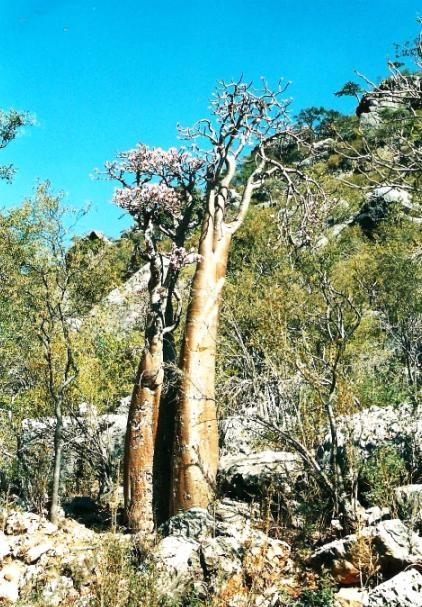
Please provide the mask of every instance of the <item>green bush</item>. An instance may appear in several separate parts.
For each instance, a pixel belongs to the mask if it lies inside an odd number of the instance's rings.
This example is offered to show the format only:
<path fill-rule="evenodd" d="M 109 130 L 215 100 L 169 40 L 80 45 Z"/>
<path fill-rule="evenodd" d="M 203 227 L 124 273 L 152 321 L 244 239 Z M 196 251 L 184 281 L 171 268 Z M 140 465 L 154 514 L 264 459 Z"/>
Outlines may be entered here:
<path fill-rule="evenodd" d="M 387 446 L 376 449 L 362 467 L 361 472 L 361 478 L 365 486 L 364 494 L 366 499 L 370 505 L 377 505 L 381 507 L 392 507 L 394 504 L 394 492 L 395 488 L 406 482 L 407 476 L 408 475 L 405 461 L 396 446 Z"/>

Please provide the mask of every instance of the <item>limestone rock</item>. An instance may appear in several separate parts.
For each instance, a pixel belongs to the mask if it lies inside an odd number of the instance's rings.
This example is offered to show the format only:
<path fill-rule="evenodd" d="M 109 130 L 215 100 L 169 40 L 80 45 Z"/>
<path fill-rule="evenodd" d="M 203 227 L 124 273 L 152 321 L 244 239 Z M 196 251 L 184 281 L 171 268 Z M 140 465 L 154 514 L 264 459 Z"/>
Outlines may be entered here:
<path fill-rule="evenodd" d="M 207 579 L 213 579 L 220 582 L 241 573 L 242 569 L 242 563 L 243 551 L 241 542 L 237 538 L 220 536 L 206 539 L 201 545 L 201 558 L 203 565 L 205 575 Z"/>
<path fill-rule="evenodd" d="M 60 576 L 48 581 L 44 588 L 42 593 L 43 605 L 46 607 L 59 607 L 71 599 L 77 598 L 78 594 L 74 588 L 72 580 L 69 578 L 64 576 Z"/>
<path fill-rule="evenodd" d="M 7 556 L 9 555 L 11 550 L 10 543 L 7 538 L 3 532 L 0 532 L 0 562 Z"/>
<path fill-rule="evenodd" d="M 417 218 L 421 211 L 418 206 L 412 203 L 412 197 L 408 191 L 395 187 L 387 186 L 375 187 L 365 198 L 365 201 L 352 223 L 360 225 L 363 230 L 367 232 L 372 231 L 378 224 L 382 220 L 386 218 L 389 210 L 394 204 L 406 214 L 416 214 Z"/>
<path fill-rule="evenodd" d="M 181 513 L 170 518 L 161 528 L 161 532 L 166 535 L 170 536 L 189 538 L 197 540 L 202 539 L 211 535 L 215 526 L 215 522 L 214 520 L 207 510 L 200 508 L 191 508 L 190 510 Z"/>
<path fill-rule="evenodd" d="M 219 424 L 220 447 L 222 456 L 229 455 L 249 454 L 256 451 L 256 442 L 263 436 L 264 430 L 263 426 L 256 421 L 256 417 L 259 411 L 254 407 L 245 407 L 239 413 L 230 416 L 223 420 Z"/>
<path fill-rule="evenodd" d="M 393 77 L 387 78 L 374 90 L 363 95 L 357 108 L 356 113 L 359 118 L 362 128 L 373 128 L 379 126 L 383 119 L 383 111 L 388 110 L 415 110 L 421 108 L 421 97 L 420 93 L 421 85 L 421 77 L 417 74 L 413 74 L 398 78 Z"/>
<path fill-rule="evenodd" d="M 267 450 L 259 453 L 252 453 L 248 455 L 229 455 L 221 458 L 219 473 L 219 482 L 222 492 L 231 497 L 249 500 L 267 495 L 270 490 L 281 491 L 287 495 L 291 494 L 291 489 L 302 471 L 301 457 L 293 453 Z"/>
<path fill-rule="evenodd" d="M 314 552 L 310 559 L 311 564 L 318 568 L 326 567 L 337 582 L 344 585 L 353 585 L 359 582 L 360 575 L 359 568 L 359 541 L 364 541 L 373 553 L 382 573 L 387 576 L 393 575 L 406 567 L 416 563 L 422 559 L 422 539 L 397 519 L 380 522 L 376 527 L 369 527 L 363 528 L 359 535 L 352 534 L 342 539 L 335 540 L 320 547 Z"/>
<path fill-rule="evenodd" d="M 376 527 L 373 539 L 374 548 L 379 556 L 380 563 L 383 573 L 390 575 L 398 572 L 405 567 L 416 563 L 422 560 L 422 538 L 407 527 L 398 519 L 382 521 Z"/>
<path fill-rule="evenodd" d="M 21 547 L 19 551 L 18 556 L 23 559 L 25 563 L 29 564 L 33 564 L 39 560 L 41 556 L 53 549 L 53 545 L 51 541 L 47 541 L 40 537 L 31 537 L 30 535 L 29 541 Z"/>
<path fill-rule="evenodd" d="M 352 587 L 343 587 L 337 592 L 335 596 L 335 607 L 363 607 L 364 601 L 366 598 L 367 593 L 360 588 Z"/>
<path fill-rule="evenodd" d="M 235 600 L 240 600 L 240 596 L 248 591 L 248 584 L 258 587 L 262 607 L 268 607 L 273 604 L 280 591 L 283 573 L 289 570 L 290 547 L 284 542 L 269 537 L 251 524 L 250 506 L 226 499 L 213 505 L 213 517 L 207 511 L 197 508 L 181 513 L 169 520 L 164 531 L 173 533 L 162 540 L 154 550 L 153 561 L 158 577 L 157 586 L 164 597 L 180 596 L 193 586 L 200 592 L 207 584 L 209 592 L 216 593 L 233 591 L 234 586 L 240 593 Z M 239 607 L 245 604 L 240 602 Z"/>
<path fill-rule="evenodd" d="M 10 582 L 4 579 L 0 579 L 0 601 L 3 602 L 4 600 L 10 603 L 16 603 L 19 598 L 19 590 L 18 586 L 14 582 Z"/>
<path fill-rule="evenodd" d="M 396 488 L 395 493 L 396 501 L 399 507 L 401 519 L 408 520 L 412 523 L 421 524 L 422 522 L 422 484 L 411 484 Z"/>
<path fill-rule="evenodd" d="M 358 518 L 360 523 L 366 526 L 371 526 L 376 524 L 386 519 L 390 518 L 390 510 L 387 508 L 381 508 L 377 506 L 374 506 L 366 509 L 362 508 L 360 511 L 358 508 Z"/>
<path fill-rule="evenodd" d="M 422 607 L 422 575 L 415 569 L 410 569 L 400 573 L 369 592 L 369 596 L 364 602 L 364 607 Z"/>
<path fill-rule="evenodd" d="M 315 550 L 310 559 L 311 565 L 318 569 L 327 569 L 337 583 L 344 585 L 354 585 L 358 583 L 360 578 L 359 570 L 354 561 L 352 552 L 352 548 L 356 545 L 357 539 L 356 535 L 350 535 L 345 538 L 333 541 L 323 545 Z"/>
<path fill-rule="evenodd" d="M 0 601 L 3 600 L 13 603 L 17 602 L 19 598 L 19 585 L 22 574 L 22 568 L 20 564 L 16 563 L 10 563 L 5 565 L 0 572 Z"/>
<path fill-rule="evenodd" d="M 63 432 L 67 447 L 63 455 L 63 475 L 68 476 L 75 473 L 83 458 L 83 453 L 85 457 L 96 458 L 91 463 L 98 472 L 98 480 L 101 493 L 108 491 L 112 483 L 111 471 L 122 456 L 127 419 L 127 415 L 121 414 L 110 414 L 98 415 L 91 407 L 87 413 L 76 418 L 68 416 L 63 417 Z M 22 423 L 22 457 L 29 468 L 38 465 L 41 451 L 44 457 L 52 457 L 54 438 L 55 418 L 46 418 L 37 419 L 25 419 Z"/>
<path fill-rule="evenodd" d="M 151 560 L 154 564 L 157 577 L 157 589 L 162 596 L 175 597 L 180 597 L 190 589 L 195 582 L 203 582 L 203 577 L 199 554 L 199 544 L 195 540 L 180 536 L 172 536 L 170 535 L 162 540 L 154 550 L 151 556 Z"/>
<path fill-rule="evenodd" d="M 41 523 L 42 519 L 37 515 L 31 513 L 25 512 L 13 512 L 7 517 L 5 527 L 5 533 L 8 535 L 15 535 L 27 533 L 32 533 L 38 529 Z"/>
<path fill-rule="evenodd" d="M 382 407 L 371 407 L 355 414 L 350 416 L 343 416 L 338 419 L 338 441 L 340 450 L 345 450 L 349 444 L 354 447 L 360 459 L 366 460 L 374 450 L 381 447 L 394 445 L 405 458 L 409 444 L 418 452 L 422 452 L 422 405 L 416 410 L 411 404 L 403 404 L 398 407 L 394 406 Z M 328 432 L 318 452 L 318 459 L 324 463 L 329 459 L 331 440 L 330 434 Z"/>

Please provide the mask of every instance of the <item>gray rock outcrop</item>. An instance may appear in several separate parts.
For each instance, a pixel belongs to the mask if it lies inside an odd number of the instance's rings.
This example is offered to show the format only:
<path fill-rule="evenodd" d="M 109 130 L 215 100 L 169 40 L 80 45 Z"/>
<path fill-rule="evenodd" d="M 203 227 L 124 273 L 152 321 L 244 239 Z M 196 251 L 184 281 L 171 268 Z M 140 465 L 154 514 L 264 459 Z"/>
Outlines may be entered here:
<path fill-rule="evenodd" d="M 410 524 L 418 526 L 422 526 L 422 484 L 410 484 L 395 488 L 395 498 L 400 514 L 400 518 L 409 521 Z"/>
<path fill-rule="evenodd" d="M 363 128 L 373 128 L 379 126 L 383 119 L 383 112 L 387 110 L 392 111 L 418 109 L 422 107 L 421 95 L 422 81 L 420 75 L 411 75 L 407 76 L 401 75 L 401 77 L 392 77 L 384 81 L 377 89 L 365 94 L 362 98 L 357 108 L 356 113 L 360 120 L 360 123 Z"/>
<path fill-rule="evenodd" d="M 415 408 L 410 404 L 405 403 L 399 406 L 375 407 L 370 407 L 350 416 L 343 416 L 338 419 L 338 442 L 340 449 L 344 449 L 348 446 L 353 447 L 361 460 L 366 460 L 377 448 L 394 445 L 405 458 L 409 451 L 422 453 L 422 407 Z M 327 434 L 319 451 L 319 458 L 323 460 L 330 451 L 331 439 L 329 434 Z"/>
<path fill-rule="evenodd" d="M 122 399 L 122 410 L 115 414 L 98 415 L 91 407 L 76 416 L 65 416 L 63 419 L 65 443 L 66 447 L 63 454 L 63 481 L 75 474 L 82 463 L 88 464 L 97 477 L 100 495 L 110 491 L 116 468 L 123 454 L 124 442 L 128 414 L 123 412 L 123 407 L 128 407 L 128 399 Z M 54 441 L 55 418 L 41 418 L 39 419 L 26 419 L 22 421 L 21 451 L 22 465 L 31 470 L 34 465 L 38 465 L 41 457 L 51 458 Z"/>
<path fill-rule="evenodd" d="M 412 196 L 407 190 L 386 185 L 375 188 L 366 195 L 364 203 L 359 211 L 351 223 L 351 225 L 358 224 L 364 232 L 371 232 L 379 223 L 387 217 L 390 208 L 397 207 L 403 212 L 404 216 L 416 223 L 422 223 L 422 209 L 417 205 L 412 202 Z"/>
<path fill-rule="evenodd" d="M 193 589 L 197 595 L 206 588 L 213 593 L 222 591 L 229 585 L 235 591 L 239 607 L 253 604 L 263 607 L 272 606 L 282 590 L 283 577 L 291 565 L 289 560 L 290 548 L 285 542 L 273 539 L 254 527 L 241 504 L 224 499 L 224 503 L 215 503 L 213 516 L 201 509 L 197 508 L 173 517 L 162 530 L 171 533 L 155 546 L 150 559 L 158 573 L 157 585 L 163 598 L 168 597 L 179 597 Z M 256 594 L 257 603 L 251 603 L 250 586 L 253 578 L 255 584 L 260 584 L 259 590 Z"/>
<path fill-rule="evenodd" d="M 361 530 L 360 534 L 353 534 L 341 539 L 333 541 L 318 548 L 312 555 L 310 561 L 313 566 L 320 569 L 326 568 L 337 582 L 344 585 L 354 585 L 360 581 L 360 553 L 365 547 L 365 553 L 372 553 L 375 560 L 385 578 L 396 574 L 408 566 L 414 565 L 422 560 L 422 538 L 404 525 L 399 519 L 382 521 L 374 527 L 367 527 Z"/>
<path fill-rule="evenodd" d="M 401 573 L 370 591 L 368 597 L 363 603 L 364 607 L 422 607 L 422 575 L 415 569 L 410 569 Z"/>
<path fill-rule="evenodd" d="M 294 486 L 303 469 L 302 460 L 298 455 L 290 452 L 266 450 L 258 453 L 251 453 L 247 455 L 228 455 L 221 458 L 218 477 L 220 488 L 223 494 L 239 499 L 250 500 L 257 499 L 267 496 L 271 491 L 281 493 L 287 497 L 291 495 Z"/>
<path fill-rule="evenodd" d="M 24 596 L 28 595 L 35 586 L 40 593 L 44 607 L 56 607 L 81 596 L 82 588 L 88 590 L 92 581 L 96 549 L 98 544 L 99 536 L 82 525 L 70 520 L 62 521 L 59 527 L 54 525 L 42 517 L 32 513 L 16 511 L 8 512 L 0 512 L 0 517 L 5 533 L 0 533 L 0 604 L 15 604 Z M 76 581 L 80 591 L 75 591 Z M 85 579 L 81 575 L 81 571 L 85 571 Z M 90 604 L 80 602 L 81 606 Z"/>

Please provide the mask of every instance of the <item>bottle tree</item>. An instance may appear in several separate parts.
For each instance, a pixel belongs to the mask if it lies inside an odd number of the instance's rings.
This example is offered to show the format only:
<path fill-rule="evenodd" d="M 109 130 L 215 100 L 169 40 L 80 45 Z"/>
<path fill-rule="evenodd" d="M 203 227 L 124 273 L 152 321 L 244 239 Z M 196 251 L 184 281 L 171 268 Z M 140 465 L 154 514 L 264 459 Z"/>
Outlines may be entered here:
<path fill-rule="evenodd" d="M 196 143 L 203 140 L 208 151 L 204 155 L 206 162 L 203 189 L 203 216 L 198 252 L 198 261 L 192 283 L 180 359 L 181 380 L 177 405 L 175 438 L 172 464 L 171 513 L 175 513 L 195 507 L 207 507 L 213 496 L 218 463 L 218 435 L 215 396 L 215 371 L 217 334 L 222 290 L 225 282 L 227 265 L 232 238 L 243 222 L 248 211 L 253 193 L 262 186 L 264 177 L 279 169 L 271 160 L 271 151 L 280 137 L 287 136 L 290 132 L 287 110 L 290 102 L 280 99 L 284 89 L 280 84 L 274 92 L 265 85 L 258 92 L 249 84 L 241 82 L 220 83 L 211 102 L 211 116 L 198 122 L 194 127 L 183 131 L 184 137 Z M 237 173 L 245 157 L 252 161 L 250 173 L 242 185 L 237 182 Z"/>
<path fill-rule="evenodd" d="M 280 169 L 281 164 L 272 162 L 272 150 L 281 136 L 292 136 L 287 113 L 289 102 L 280 99 L 285 89 L 280 84 L 274 92 L 265 85 L 257 92 L 249 83 L 240 82 L 220 83 L 212 99 L 210 117 L 200 120 L 191 128 L 178 130 L 183 138 L 189 141 L 189 152 L 184 148 L 165 151 L 140 145 L 106 165 L 108 177 L 119 182 L 113 201 L 131 214 L 144 237 L 144 255 L 150 270 L 148 311 L 146 316 L 145 345 L 131 401 L 126 438 L 125 463 L 125 508 L 128 525 L 131 530 L 148 532 L 153 529 L 155 504 L 154 487 L 159 487 L 160 497 L 169 496 L 171 514 L 194 507 L 206 507 L 212 498 L 218 463 L 218 438 L 215 399 L 215 362 L 219 310 L 232 237 L 243 223 L 254 192 L 262 186 L 264 177 Z M 177 283 L 181 268 L 192 261 L 197 262 L 191 289 L 179 362 L 180 379 L 174 412 L 163 394 L 165 336 L 173 330 L 180 316 Z M 159 420 L 167 418 L 171 425 L 175 416 L 175 429 L 171 464 L 172 474 L 166 485 L 154 465 L 154 461 L 160 456 L 155 446 L 162 443 Z M 187 238 L 202 220 L 197 254 L 187 253 L 184 247 Z M 238 183 L 237 174 L 246 158 L 251 169 L 243 183 Z"/>

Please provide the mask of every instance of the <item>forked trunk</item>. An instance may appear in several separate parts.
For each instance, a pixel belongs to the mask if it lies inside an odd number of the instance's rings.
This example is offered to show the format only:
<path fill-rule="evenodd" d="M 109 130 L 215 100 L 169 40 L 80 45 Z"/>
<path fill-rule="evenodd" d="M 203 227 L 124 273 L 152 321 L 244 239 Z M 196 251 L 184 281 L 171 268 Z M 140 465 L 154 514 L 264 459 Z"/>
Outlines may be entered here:
<path fill-rule="evenodd" d="M 213 219 L 208 215 L 205 220 L 199 252 L 201 256 L 192 283 L 190 303 L 188 309 L 180 365 L 182 373 L 179 398 L 177 406 L 172 485 L 171 508 L 172 514 L 195 507 L 207 508 L 214 493 L 218 461 L 218 434 L 215 397 L 215 368 L 217 332 L 222 288 L 225 281 L 227 261 L 231 238 L 230 231 L 222 231 L 216 241 Z"/>

